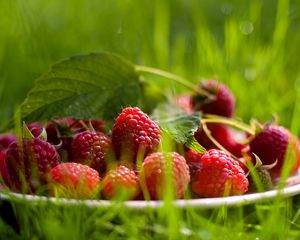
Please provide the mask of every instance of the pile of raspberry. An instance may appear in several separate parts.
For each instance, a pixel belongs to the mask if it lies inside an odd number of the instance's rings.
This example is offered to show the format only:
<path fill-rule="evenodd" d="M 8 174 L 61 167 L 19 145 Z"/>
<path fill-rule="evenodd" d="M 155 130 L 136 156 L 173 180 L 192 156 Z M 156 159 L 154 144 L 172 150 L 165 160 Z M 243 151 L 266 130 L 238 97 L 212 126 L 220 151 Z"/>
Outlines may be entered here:
<path fill-rule="evenodd" d="M 125 107 L 117 117 L 111 130 L 106 132 L 105 121 L 97 119 L 89 120 L 69 118 L 55 119 L 46 123 L 38 122 L 24 124 L 22 136 L 18 137 L 12 133 L 5 133 L 0 135 L 0 186 L 13 192 L 79 199 L 94 199 L 155 200 L 162 199 L 166 196 L 171 196 L 175 199 L 231 196 L 253 192 L 270 190 L 283 172 L 289 176 L 297 173 L 300 163 L 300 147 L 298 139 L 289 132 L 289 130 L 272 122 L 260 125 L 253 134 L 242 134 L 234 130 L 224 123 L 216 123 L 210 122 L 200 125 L 194 136 L 198 143 L 205 148 L 205 152 L 198 152 L 176 143 L 173 153 L 163 151 L 163 130 L 145 113 L 137 107 Z M 226 85 L 209 79 L 200 83 L 191 94 L 176 96 L 176 104 L 187 114 L 201 112 L 205 118 L 206 114 L 219 116 L 222 121 L 232 119 L 235 106 L 234 97 Z"/>

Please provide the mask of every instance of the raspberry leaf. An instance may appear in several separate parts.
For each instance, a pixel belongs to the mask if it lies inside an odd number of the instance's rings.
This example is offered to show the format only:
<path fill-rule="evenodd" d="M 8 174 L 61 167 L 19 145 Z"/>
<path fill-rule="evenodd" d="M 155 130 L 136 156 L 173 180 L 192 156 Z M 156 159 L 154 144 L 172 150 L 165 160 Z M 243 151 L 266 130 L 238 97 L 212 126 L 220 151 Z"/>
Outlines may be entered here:
<path fill-rule="evenodd" d="M 110 121 L 119 113 L 122 107 L 130 105 L 137 105 L 141 94 L 141 88 L 138 75 L 135 70 L 134 65 L 120 57 L 109 53 L 92 53 L 88 55 L 78 55 L 54 64 L 51 69 L 37 80 L 34 87 L 29 93 L 27 97 L 21 106 L 21 115 L 23 120 L 27 122 L 46 120 L 56 117 L 63 117 L 72 116 L 78 118 L 88 119 L 93 118 L 101 118 Z"/>
<path fill-rule="evenodd" d="M 201 117 L 199 111 L 192 114 L 187 114 L 174 104 L 170 103 L 160 104 L 154 112 L 152 117 L 158 124 L 162 130 L 178 143 L 182 144 L 186 144 L 194 150 L 198 152 L 204 152 L 205 150 L 193 137 L 199 126 Z"/>

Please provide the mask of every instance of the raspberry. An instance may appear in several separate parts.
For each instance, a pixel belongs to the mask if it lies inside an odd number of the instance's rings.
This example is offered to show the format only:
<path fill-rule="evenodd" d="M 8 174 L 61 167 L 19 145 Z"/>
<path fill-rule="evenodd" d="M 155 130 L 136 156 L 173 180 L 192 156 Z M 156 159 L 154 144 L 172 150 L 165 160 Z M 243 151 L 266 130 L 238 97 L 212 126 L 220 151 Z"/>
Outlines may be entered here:
<path fill-rule="evenodd" d="M 111 146 L 111 142 L 110 138 L 103 133 L 98 131 L 98 133 L 89 131 L 85 131 L 75 135 L 73 140 L 71 149 L 72 151 L 72 161 L 88 165 L 96 170 L 101 174 L 105 172 L 106 165 L 105 163 L 105 159 Z"/>
<path fill-rule="evenodd" d="M 42 132 L 43 128 L 44 128 L 44 124 L 40 122 L 33 122 L 28 124 L 27 123 L 27 127 L 30 131 L 34 137 L 39 137 Z"/>
<path fill-rule="evenodd" d="M 120 166 L 113 170 L 107 173 L 103 180 L 103 188 L 102 192 L 106 199 L 111 199 L 115 198 L 120 197 L 123 199 L 134 199 L 138 196 L 140 192 L 140 188 L 139 184 L 138 177 L 134 171 L 127 168 L 128 167 L 122 166 Z"/>
<path fill-rule="evenodd" d="M 264 191 L 271 190 L 273 187 L 271 176 L 269 172 L 269 170 L 265 169 L 262 167 L 255 169 L 258 179 L 257 179 L 259 182 L 259 187 L 255 182 L 253 177 L 250 173 L 248 178 L 249 180 L 249 191 L 252 192 L 257 192 L 261 190 Z"/>
<path fill-rule="evenodd" d="M 185 157 L 187 164 L 194 163 L 200 163 L 201 159 L 201 158 L 203 155 L 203 153 L 200 153 L 190 149 L 191 150 L 186 151 L 185 153 Z"/>
<path fill-rule="evenodd" d="M 194 111 L 192 105 L 192 100 L 191 96 L 183 94 L 176 97 L 176 102 L 179 107 L 185 112 L 188 114 L 192 114 Z"/>
<path fill-rule="evenodd" d="M 62 158 L 62 159 L 67 161 L 71 155 L 71 149 L 72 139 L 73 135 L 87 130 L 90 125 L 91 125 L 94 131 L 100 132 L 104 132 L 105 125 L 104 121 L 96 119 L 88 120 L 75 119 L 70 117 L 66 118 L 60 118 L 49 121 L 46 125 L 47 141 L 52 144 L 57 145 L 61 145 L 58 151 Z M 44 124 L 40 122 L 34 122 L 27 125 L 28 129 L 30 130 L 34 137 L 39 137 L 43 130 Z"/>
<path fill-rule="evenodd" d="M 15 135 L 11 133 L 3 133 L 5 134 L 0 134 L 0 151 L 5 150 L 7 150 L 8 146 L 13 142 L 17 141 L 17 139 Z"/>
<path fill-rule="evenodd" d="M 6 157 L 6 152 L 2 151 L 0 151 L 0 182 L 1 182 L 5 183 L 3 184 L 9 187 L 11 183 L 9 174 L 6 163 L 5 159 Z"/>
<path fill-rule="evenodd" d="M 192 96 L 192 106 L 195 111 L 202 111 L 203 113 L 212 114 L 228 117 L 232 117 L 234 112 L 235 104 L 235 100 L 233 95 L 230 91 L 225 85 L 218 82 L 214 80 L 208 80 L 200 83 L 200 84 L 197 88 L 198 91 L 204 91 L 210 93 L 211 97 L 206 96 L 200 93 L 197 93 Z"/>
<path fill-rule="evenodd" d="M 189 167 L 191 176 L 193 176 L 195 171 L 201 168 L 201 159 L 203 155 L 202 153 L 199 153 L 193 150 L 189 150 L 185 152 L 185 157 L 187 164 Z"/>
<path fill-rule="evenodd" d="M 157 124 L 153 121 L 144 113 L 140 109 L 136 107 L 128 107 L 123 109 L 122 113 L 118 116 L 112 130 L 112 142 L 116 155 L 117 159 L 131 162 L 135 162 L 139 151 L 145 155 L 146 155 L 152 152 L 156 149 L 160 142 L 160 130 Z"/>
<path fill-rule="evenodd" d="M 100 183 L 100 179 L 99 175 L 97 171 L 85 165 L 80 164 L 78 163 L 70 162 L 68 163 L 62 163 L 53 168 L 50 173 L 48 181 L 49 181 L 49 188 L 50 194 L 59 196 L 60 197 L 74 198 L 78 199 L 95 197 L 98 192 Z"/>
<path fill-rule="evenodd" d="M 52 168 L 60 163 L 60 158 L 54 146 L 49 143 L 44 141 L 37 138 L 31 139 L 25 139 L 20 143 L 15 142 L 10 145 L 7 151 L 7 155 L 5 160 L 11 181 L 11 186 L 12 190 L 18 191 L 29 190 L 33 191 L 37 190 L 37 187 L 46 183 L 46 176 Z"/>
<path fill-rule="evenodd" d="M 231 195 L 239 195 L 245 193 L 248 189 L 248 181 L 243 170 L 240 166 L 237 161 L 233 160 L 231 156 L 222 151 L 214 149 L 211 149 L 204 154 L 201 159 L 201 168 L 195 172 L 191 182 L 192 191 L 202 197 L 221 197 Z"/>
<path fill-rule="evenodd" d="M 253 138 L 250 143 L 250 151 L 258 156 L 262 162 L 263 165 L 268 165 L 273 164 L 276 160 L 277 162 L 276 166 L 270 170 L 271 176 L 274 178 L 279 177 L 281 173 L 283 165 L 285 161 L 285 157 L 287 156 L 287 160 L 291 161 L 291 165 L 290 174 L 294 174 L 297 170 L 300 164 L 300 153 L 299 142 L 297 138 L 291 135 L 290 131 L 283 127 L 274 125 L 267 124 L 264 129 Z M 288 149 L 290 150 L 288 155 Z"/>
<path fill-rule="evenodd" d="M 238 143 L 233 133 L 229 127 L 224 124 L 214 123 L 209 123 L 208 122 L 207 127 L 211 134 L 214 139 L 220 144 L 228 151 L 237 157 L 242 157 L 242 151 L 244 147 L 245 149 L 245 145 Z M 209 149 L 214 149 L 218 147 L 211 141 L 202 128 L 199 128 L 195 134 L 194 136 L 201 146 L 202 145 L 204 148 Z"/>
<path fill-rule="evenodd" d="M 73 125 L 75 120 L 73 118 L 69 117 L 67 118 L 62 118 L 54 119 L 49 122 L 48 123 L 46 127 L 47 137 L 47 141 L 55 145 L 60 145 L 58 152 L 60 155 L 63 161 L 69 161 L 71 154 L 71 146 L 73 138 L 73 135 L 79 131 L 75 130 Z"/>
<path fill-rule="evenodd" d="M 190 175 L 189 168 L 184 157 L 175 152 L 167 153 L 156 152 L 146 157 L 142 165 L 141 173 L 139 177 L 142 188 L 144 192 L 147 191 L 152 199 L 162 199 L 165 191 L 166 193 L 166 186 L 165 186 L 167 179 L 165 178 L 168 170 L 167 164 L 171 164 L 170 169 L 171 170 L 170 175 L 173 186 L 174 194 L 174 198 L 182 198 L 187 188 L 190 181 Z"/>
<path fill-rule="evenodd" d="M 93 130 L 95 130 L 97 132 L 101 132 L 105 133 L 105 122 L 103 120 L 97 119 L 93 119 L 89 120 L 77 120 L 78 122 L 73 127 L 76 131 L 77 132 L 82 132 L 88 129 L 85 127 L 90 127 L 90 125 L 92 126 Z"/>

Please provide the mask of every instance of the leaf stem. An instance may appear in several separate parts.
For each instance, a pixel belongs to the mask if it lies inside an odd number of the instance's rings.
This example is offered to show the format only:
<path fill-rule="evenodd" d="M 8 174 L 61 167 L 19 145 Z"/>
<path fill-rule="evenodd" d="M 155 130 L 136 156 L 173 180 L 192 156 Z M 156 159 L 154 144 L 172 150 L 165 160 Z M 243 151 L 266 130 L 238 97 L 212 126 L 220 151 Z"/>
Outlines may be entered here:
<path fill-rule="evenodd" d="M 145 66 L 137 65 L 136 64 L 135 68 L 137 72 L 150 73 L 167 78 L 175 81 L 181 84 L 190 89 L 194 90 L 195 88 L 196 87 L 187 80 L 179 76 L 169 72 L 159 69 Z"/>
<path fill-rule="evenodd" d="M 255 134 L 255 130 L 250 127 L 250 126 L 239 121 L 234 119 L 231 119 L 214 115 L 206 114 L 202 120 L 202 122 L 209 123 L 222 123 L 228 125 L 229 125 L 236 128 L 244 131 L 250 134 L 250 135 L 254 135 Z"/>
<path fill-rule="evenodd" d="M 204 96 L 207 96 L 208 98 L 212 98 L 212 95 L 208 92 L 202 89 L 198 89 L 195 85 L 191 83 L 186 79 L 175 74 L 159 69 L 145 66 L 137 65 L 136 64 L 135 69 L 136 71 L 140 73 L 148 73 L 163 77 L 169 79 L 170 79 L 178 83 L 195 92 Z"/>

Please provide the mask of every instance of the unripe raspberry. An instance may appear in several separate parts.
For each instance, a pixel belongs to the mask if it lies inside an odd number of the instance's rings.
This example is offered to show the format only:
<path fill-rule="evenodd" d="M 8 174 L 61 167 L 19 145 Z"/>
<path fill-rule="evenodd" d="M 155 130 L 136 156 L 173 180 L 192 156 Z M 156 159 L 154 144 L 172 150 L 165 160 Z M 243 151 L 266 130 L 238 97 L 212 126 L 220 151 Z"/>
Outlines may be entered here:
<path fill-rule="evenodd" d="M 162 199 L 164 194 L 166 191 L 167 178 L 169 175 L 171 182 L 174 192 L 174 198 L 182 198 L 187 188 L 190 181 L 190 175 L 189 168 L 184 157 L 175 152 L 167 153 L 156 152 L 146 157 L 142 165 L 142 168 L 139 176 L 141 185 L 144 192 L 146 188 L 150 195 L 151 199 Z M 168 174 L 168 170 L 170 171 Z M 167 165 L 170 164 L 170 166 Z"/>
<path fill-rule="evenodd" d="M 128 167 L 122 166 L 118 166 L 116 169 L 109 171 L 106 175 L 103 180 L 103 188 L 102 192 L 106 199 L 112 199 L 120 197 L 120 198 L 128 200 L 130 199 L 134 199 L 138 196 L 140 192 L 140 188 L 139 184 L 138 177 L 134 171 L 127 168 Z"/>
<path fill-rule="evenodd" d="M 98 192 L 100 184 L 100 177 L 97 171 L 85 165 L 80 164 L 78 163 L 70 162 L 68 163 L 62 163 L 53 168 L 50 173 L 48 181 L 49 181 L 49 190 L 52 195 L 56 195 L 60 197 L 74 198 L 78 199 L 91 198 L 95 197 Z"/>

